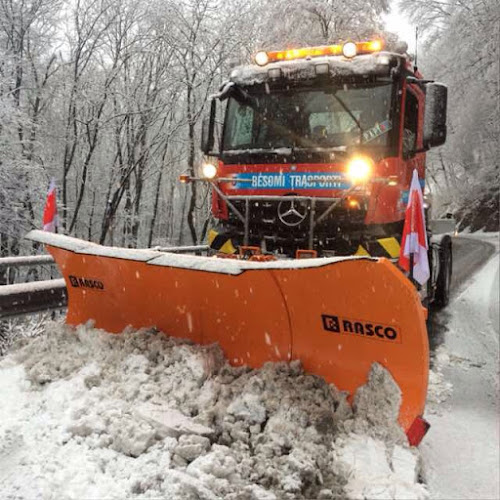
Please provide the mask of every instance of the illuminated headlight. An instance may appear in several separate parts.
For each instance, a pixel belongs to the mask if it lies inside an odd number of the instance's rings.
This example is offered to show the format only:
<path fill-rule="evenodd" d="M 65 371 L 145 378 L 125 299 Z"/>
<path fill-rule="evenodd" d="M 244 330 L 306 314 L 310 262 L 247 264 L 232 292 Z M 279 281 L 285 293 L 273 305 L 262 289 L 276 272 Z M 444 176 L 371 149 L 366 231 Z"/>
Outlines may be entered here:
<path fill-rule="evenodd" d="M 259 51 L 261 52 L 257 52 L 254 59 L 255 59 L 256 64 L 260 66 L 264 66 L 269 63 L 269 58 L 268 54 L 264 51 Z"/>
<path fill-rule="evenodd" d="M 202 176 L 206 179 L 212 179 L 216 177 L 217 173 L 217 168 L 214 164 L 210 163 L 203 163 L 202 168 Z"/>
<path fill-rule="evenodd" d="M 372 167 L 373 163 L 369 158 L 363 157 L 355 157 L 348 162 L 346 174 L 349 179 L 353 184 L 357 184 L 364 183 L 368 181 L 372 174 Z"/>
<path fill-rule="evenodd" d="M 360 204 L 358 200 L 354 199 L 350 199 L 349 198 L 348 203 L 349 208 L 354 209 L 360 209 Z"/>
<path fill-rule="evenodd" d="M 348 42 L 343 45 L 342 49 L 343 55 L 347 58 L 351 58 L 357 55 L 357 48 L 355 43 L 353 42 Z"/>

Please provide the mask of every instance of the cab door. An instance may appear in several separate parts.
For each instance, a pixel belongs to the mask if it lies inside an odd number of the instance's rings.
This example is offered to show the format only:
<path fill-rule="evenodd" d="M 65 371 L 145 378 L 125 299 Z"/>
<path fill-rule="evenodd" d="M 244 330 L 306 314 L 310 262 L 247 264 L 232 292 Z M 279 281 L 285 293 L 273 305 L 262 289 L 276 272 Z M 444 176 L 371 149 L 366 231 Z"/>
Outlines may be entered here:
<path fill-rule="evenodd" d="M 404 104 L 404 111 L 402 133 L 402 149 L 401 153 L 404 167 L 404 190 L 409 189 L 413 171 L 416 168 L 422 185 L 425 180 L 425 152 L 422 151 L 423 147 L 423 119 L 425 94 L 418 86 L 406 84 Z"/>

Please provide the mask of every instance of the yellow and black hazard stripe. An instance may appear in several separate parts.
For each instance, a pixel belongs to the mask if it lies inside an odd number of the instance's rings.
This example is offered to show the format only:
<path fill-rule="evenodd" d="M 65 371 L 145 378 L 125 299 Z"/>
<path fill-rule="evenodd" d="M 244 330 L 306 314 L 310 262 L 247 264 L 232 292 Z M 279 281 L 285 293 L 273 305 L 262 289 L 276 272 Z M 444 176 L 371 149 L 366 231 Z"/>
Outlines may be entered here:
<path fill-rule="evenodd" d="M 228 235 L 223 233 L 219 233 L 215 230 L 211 229 L 208 234 L 208 243 L 210 248 L 221 253 L 228 254 L 233 254 L 237 251 Z"/>
<path fill-rule="evenodd" d="M 400 250 L 400 245 L 398 241 L 394 236 L 389 238 L 383 238 L 364 243 L 359 245 L 355 255 L 360 256 L 384 257 L 394 259 L 399 258 Z"/>

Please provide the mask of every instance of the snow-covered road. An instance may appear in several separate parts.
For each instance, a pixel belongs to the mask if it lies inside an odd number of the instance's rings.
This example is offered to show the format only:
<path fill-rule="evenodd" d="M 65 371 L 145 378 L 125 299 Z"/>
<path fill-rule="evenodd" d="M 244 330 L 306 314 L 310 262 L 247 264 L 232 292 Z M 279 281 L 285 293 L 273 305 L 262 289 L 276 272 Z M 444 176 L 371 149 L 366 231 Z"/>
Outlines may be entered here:
<path fill-rule="evenodd" d="M 442 404 L 429 404 L 427 418 L 432 426 L 421 447 L 431 498 L 442 499 L 500 499 L 499 374 L 499 270 L 498 234 L 490 236 L 480 235 L 483 240 L 495 244 L 496 250 L 479 271 L 461 285 L 449 307 L 441 313 L 441 323 L 446 323 L 444 342 L 435 351 L 434 370 L 441 378 L 442 393 L 451 392 L 447 384 L 452 384 L 451 396 Z"/>

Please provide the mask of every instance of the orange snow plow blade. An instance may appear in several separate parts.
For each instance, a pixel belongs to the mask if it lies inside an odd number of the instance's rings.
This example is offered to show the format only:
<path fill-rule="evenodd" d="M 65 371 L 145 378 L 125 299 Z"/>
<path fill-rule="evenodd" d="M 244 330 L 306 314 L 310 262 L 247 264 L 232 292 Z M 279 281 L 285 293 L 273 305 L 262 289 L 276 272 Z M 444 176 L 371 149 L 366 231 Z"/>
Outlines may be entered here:
<path fill-rule="evenodd" d="M 260 262 L 169 254 L 150 250 L 137 250 L 105 247 L 65 236 L 32 231 L 28 238 L 47 244 L 65 279 L 68 293 L 67 322 L 74 325 L 93 319 L 96 327 L 112 332 L 120 332 L 129 325 L 136 328 L 154 326 L 172 336 L 186 338 L 205 344 L 218 342 L 231 364 L 258 367 L 269 361 L 301 360 L 305 369 L 353 395 L 358 387 L 365 383 L 372 363 L 378 362 L 389 370 L 403 393 L 399 421 L 406 432 L 415 420 L 423 414 L 428 382 L 428 341 L 423 307 L 413 286 L 395 266 L 385 259 L 365 258 L 331 258 Z"/>

